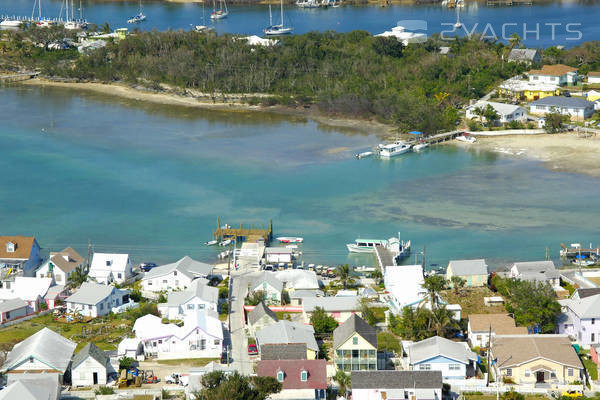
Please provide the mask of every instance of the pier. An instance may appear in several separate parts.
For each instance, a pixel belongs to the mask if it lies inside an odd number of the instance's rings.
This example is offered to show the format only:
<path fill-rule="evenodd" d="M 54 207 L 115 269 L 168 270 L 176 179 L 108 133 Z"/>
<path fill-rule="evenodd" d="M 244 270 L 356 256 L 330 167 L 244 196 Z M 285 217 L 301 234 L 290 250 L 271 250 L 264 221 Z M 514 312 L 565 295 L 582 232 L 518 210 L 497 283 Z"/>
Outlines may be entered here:
<path fill-rule="evenodd" d="M 262 239 L 267 245 L 273 239 L 273 227 L 272 220 L 270 221 L 268 226 L 261 225 L 261 227 L 254 227 L 254 225 L 246 226 L 240 223 L 239 228 L 230 227 L 229 225 L 222 225 L 219 217 L 218 222 L 218 226 L 213 234 L 214 238 L 219 240 L 228 239 L 239 241 L 255 242 Z"/>
<path fill-rule="evenodd" d="M 19 72 L 21 73 L 16 73 L 4 75 L 0 75 L 0 82 L 14 82 L 27 80 L 32 79 L 40 75 L 40 72 Z"/>
<path fill-rule="evenodd" d="M 381 246 L 374 246 L 375 254 L 377 262 L 382 273 L 385 271 L 385 267 L 390 266 L 395 266 L 396 264 L 395 260 L 392 254 L 388 249 Z"/>
<path fill-rule="evenodd" d="M 456 131 L 445 132 L 432 135 L 428 136 L 422 136 L 419 138 L 406 141 L 407 144 L 412 145 L 419 143 L 423 143 L 434 144 L 443 142 L 455 139 L 458 136 L 462 135 L 464 131 L 462 130 L 454 130 Z"/>

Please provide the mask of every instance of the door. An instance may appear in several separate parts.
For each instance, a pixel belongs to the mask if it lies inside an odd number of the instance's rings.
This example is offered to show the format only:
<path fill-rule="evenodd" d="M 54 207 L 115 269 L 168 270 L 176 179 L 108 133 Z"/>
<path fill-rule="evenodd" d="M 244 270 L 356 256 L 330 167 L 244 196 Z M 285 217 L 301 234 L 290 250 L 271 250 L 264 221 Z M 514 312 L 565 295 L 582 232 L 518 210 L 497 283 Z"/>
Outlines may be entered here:
<path fill-rule="evenodd" d="M 536 372 L 536 382 L 539 383 L 543 383 L 544 381 L 544 373 L 543 371 L 540 371 Z"/>
<path fill-rule="evenodd" d="M 94 385 L 98 384 L 98 374 L 97 372 L 93 372 L 93 383 Z"/>

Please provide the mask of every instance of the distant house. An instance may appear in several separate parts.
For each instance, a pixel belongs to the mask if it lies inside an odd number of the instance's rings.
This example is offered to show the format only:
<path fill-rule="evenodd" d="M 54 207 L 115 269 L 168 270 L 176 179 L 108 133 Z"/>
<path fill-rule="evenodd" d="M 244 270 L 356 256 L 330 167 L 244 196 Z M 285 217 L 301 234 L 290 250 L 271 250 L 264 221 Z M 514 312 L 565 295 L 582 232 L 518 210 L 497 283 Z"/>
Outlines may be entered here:
<path fill-rule="evenodd" d="M 582 98 L 575 97 L 551 96 L 530 103 L 530 112 L 533 114 L 544 115 L 549 113 L 556 112 L 569 117 L 574 120 L 582 120 L 591 117 L 594 111 L 594 103 Z"/>
<path fill-rule="evenodd" d="M 331 297 L 309 298 L 305 298 L 303 302 L 303 318 L 306 323 L 310 323 L 310 317 L 317 307 L 322 308 L 326 314 L 332 316 L 339 323 L 343 323 L 351 316 L 356 313 L 360 316 L 360 297 L 355 296 L 353 297 Z"/>
<path fill-rule="evenodd" d="M 592 345 L 600 343 L 600 294 L 590 296 L 576 299 L 571 298 L 569 299 L 559 300 L 563 313 L 559 319 L 558 324 L 558 332 L 561 334 L 566 334 L 574 338 L 583 347 L 588 348 Z"/>
<path fill-rule="evenodd" d="M 562 89 L 557 84 L 537 82 L 532 82 L 515 78 L 510 78 L 499 85 L 498 92 L 499 96 L 505 96 L 514 98 L 518 100 L 532 101 L 551 96 L 558 96 L 562 93 Z"/>
<path fill-rule="evenodd" d="M 212 274 L 213 266 L 205 263 L 194 260 L 187 255 L 176 262 L 160 266 L 152 269 L 146 273 L 141 281 L 142 287 L 144 291 L 157 292 L 175 290 L 185 290 L 190 287 L 194 280 L 200 278 L 206 278 Z"/>
<path fill-rule="evenodd" d="M 436 336 L 411 344 L 404 350 L 407 356 L 406 362 L 410 370 L 421 371 L 441 371 L 442 375 L 444 379 L 464 379 L 475 375 L 477 358 L 477 355 L 471 351 L 466 342 L 456 342 L 437 336 Z"/>
<path fill-rule="evenodd" d="M 197 280 L 192 282 L 191 288 L 184 291 L 168 292 L 167 303 L 158 303 L 158 310 L 162 316 L 171 320 L 183 319 L 189 313 L 193 313 L 197 310 L 202 310 L 209 309 L 218 312 L 219 294 L 219 290 L 215 287 L 209 286 L 205 284 L 196 284 Z"/>
<path fill-rule="evenodd" d="M 323 297 L 326 295 L 320 290 L 316 290 L 300 289 L 298 290 L 294 290 L 289 292 L 290 301 L 290 305 L 295 306 L 302 306 L 304 299 L 311 298 Z"/>
<path fill-rule="evenodd" d="M 86 272 L 86 264 L 85 259 L 70 247 L 69 247 L 59 252 L 51 252 L 49 258 L 36 272 L 36 276 L 40 278 L 52 278 L 55 283 L 62 285 L 67 285 L 69 277 L 77 268 L 81 268 L 82 271 Z"/>
<path fill-rule="evenodd" d="M 467 287 L 479 287 L 487 285 L 488 275 L 488 268 L 484 259 L 476 259 L 472 260 L 454 260 L 450 261 L 446 270 L 446 279 L 450 281 L 450 287 L 452 284 L 450 280 L 454 275 L 464 279 Z"/>
<path fill-rule="evenodd" d="M 252 293 L 259 291 L 263 291 L 263 300 L 269 303 L 281 303 L 281 298 L 284 285 L 282 281 L 276 278 L 274 274 L 270 272 L 263 271 L 255 278 L 250 282 L 249 288 L 249 292 Z"/>
<path fill-rule="evenodd" d="M 47 328 L 42 328 L 41 330 L 19 343 L 15 345 L 8 355 L 0 372 L 10 375 L 17 374 L 28 374 L 38 376 L 57 374 L 62 384 L 62 377 L 71 365 L 71 360 L 76 344 L 53 331 Z"/>
<path fill-rule="evenodd" d="M 539 82 L 556 84 L 561 86 L 566 85 L 573 85 L 578 81 L 577 68 L 572 67 L 561 64 L 554 65 L 546 65 L 542 66 L 541 70 L 532 70 L 528 72 L 530 82 Z"/>
<path fill-rule="evenodd" d="M 522 280 L 536 282 L 544 282 L 556 287 L 560 287 L 560 274 L 556 269 L 552 261 L 534 261 L 532 262 L 517 262 L 512 265 L 509 272 L 509 277 Z"/>
<path fill-rule="evenodd" d="M 267 263 L 291 263 L 293 259 L 293 249 L 288 248 L 284 247 L 268 247 L 264 249 L 265 258 Z"/>
<path fill-rule="evenodd" d="M 600 290 L 599 286 L 594 288 L 577 288 L 573 293 L 570 298 L 572 300 L 579 300 L 588 297 L 600 294 Z"/>
<path fill-rule="evenodd" d="M 259 331 L 266 327 L 275 323 L 278 321 L 276 314 L 265 305 L 264 302 L 260 302 L 254 309 L 248 312 L 247 319 L 248 325 L 252 333 L 254 333 Z"/>
<path fill-rule="evenodd" d="M 26 237 L 18 235 L 19 236 L 0 236 L 0 280 L 3 281 L 10 278 L 11 275 L 16 276 L 20 274 L 24 276 L 30 277 L 34 276 L 36 269 L 42 260 L 40 253 L 40 247 L 34 237 Z"/>
<path fill-rule="evenodd" d="M 61 392 L 60 384 L 57 375 L 23 374 L 9 374 L 8 384 L 4 389 L 0 391 L 0 400 L 59 400 Z"/>
<path fill-rule="evenodd" d="M 389 266 L 384 269 L 384 284 L 389 296 L 388 302 L 390 305 L 390 311 L 396 314 L 401 313 L 404 307 L 414 307 L 422 303 L 425 299 L 427 295 L 427 291 L 423 287 L 424 280 L 423 269 L 422 265 L 404 265 L 400 266 Z"/>
<path fill-rule="evenodd" d="M 145 356 L 161 359 L 208 358 L 219 358 L 222 352 L 224 334 L 222 323 L 218 318 L 218 314 L 211 310 L 196 310 L 195 314 L 187 314 L 181 327 L 174 324 L 164 324 L 159 317 L 149 314 L 137 319 L 133 326 L 133 330 L 136 336 L 143 344 Z"/>
<path fill-rule="evenodd" d="M 119 284 L 123 283 L 132 277 L 132 265 L 128 254 L 95 253 L 94 252 L 88 276 L 97 282 L 103 284 L 108 284 L 115 282 Z"/>
<path fill-rule="evenodd" d="M 377 330 L 357 315 L 353 315 L 334 330 L 333 335 L 334 364 L 336 368 L 344 371 L 373 370 L 377 369 Z"/>
<path fill-rule="evenodd" d="M 595 90 L 591 90 L 587 92 L 586 91 L 585 96 L 588 101 L 595 102 L 598 100 L 600 100 L 600 92 Z"/>
<path fill-rule="evenodd" d="M 47 294 L 52 284 L 52 278 L 39 278 L 18 276 L 11 282 L 5 282 L 4 287 L 0 289 L 0 300 L 11 300 L 9 299 L 19 298 L 26 301 L 29 307 L 28 313 L 37 312 L 41 311 L 41 303 L 45 302 L 44 298 Z"/>
<path fill-rule="evenodd" d="M 315 272 L 301 269 L 287 269 L 273 273 L 275 277 L 284 283 L 284 287 L 292 294 L 294 291 L 303 290 L 317 290 L 320 288 L 319 281 Z"/>
<path fill-rule="evenodd" d="M 525 108 L 517 105 L 494 102 L 486 101 L 478 101 L 466 109 L 466 117 L 470 119 L 476 119 L 483 118 L 485 121 L 485 117 L 477 115 L 477 109 L 485 110 L 489 106 L 495 110 L 499 117 L 498 122 L 501 123 L 507 123 L 513 121 L 524 121 L 527 117 L 527 112 Z"/>
<path fill-rule="evenodd" d="M 596 71 L 592 71 L 587 74 L 588 79 L 587 81 L 588 83 L 589 84 L 600 84 L 600 72 Z"/>
<path fill-rule="evenodd" d="M 7 300 L 0 302 L 0 324 L 7 322 L 26 316 L 28 313 L 28 303 L 18 297 L 13 299 Z"/>
<path fill-rule="evenodd" d="M 487 348 L 490 343 L 489 331 L 493 332 L 491 336 L 498 335 L 528 334 L 528 331 L 526 327 L 517 327 L 513 318 L 507 314 L 470 314 L 468 317 L 468 341 L 471 347 L 478 347 Z"/>
<path fill-rule="evenodd" d="M 261 344 L 261 360 L 300 360 L 307 359 L 307 347 L 306 343 L 288 343 L 284 344 Z"/>
<path fill-rule="evenodd" d="M 267 376 L 276 378 L 282 384 L 282 388 L 281 392 L 270 396 L 271 399 L 292 399 L 296 400 L 307 399 L 326 399 L 327 380 L 326 361 L 322 359 L 317 360 L 262 360 L 258 362 L 257 371 L 257 375 L 265 377 Z"/>
<path fill-rule="evenodd" d="M 508 56 L 508 62 L 516 62 L 523 63 L 528 65 L 541 63 L 542 59 L 541 53 L 536 49 L 512 49 Z"/>
<path fill-rule="evenodd" d="M 411 371 L 385 370 L 381 371 L 351 371 L 352 400 L 381 400 L 400 399 L 423 400 L 441 400 L 443 383 L 442 379 L 442 375 L 440 371 Z"/>
<path fill-rule="evenodd" d="M 131 358 L 135 360 L 145 360 L 143 345 L 141 340 L 137 338 L 124 338 L 119 344 L 117 350 L 117 356 L 119 359 L 123 357 L 127 357 Z"/>
<path fill-rule="evenodd" d="M 77 353 L 73 359 L 71 368 L 72 386 L 81 386 L 106 385 L 108 374 L 116 372 L 111 365 L 109 359 L 104 352 L 92 343 L 88 343 Z"/>
<path fill-rule="evenodd" d="M 584 380 L 584 369 L 578 356 L 567 336 L 545 334 L 544 335 L 508 336 L 496 336 L 493 341 L 491 349 L 491 358 L 498 361 L 494 364 L 492 371 L 496 379 L 511 380 L 522 387 L 533 387 L 551 384 L 562 385 Z"/>
<path fill-rule="evenodd" d="M 129 302 L 129 290 L 119 289 L 111 285 L 105 285 L 92 282 L 84 282 L 81 286 L 75 293 L 65 300 L 68 312 L 74 312 L 80 314 L 81 316 L 94 318 L 106 315 L 111 312 L 113 307 L 118 307 Z"/>
<path fill-rule="evenodd" d="M 315 359 L 318 353 L 319 349 L 318 345 L 314 336 L 314 331 L 313 326 L 285 320 L 281 320 L 262 329 L 256 332 L 255 336 L 259 351 L 261 346 L 265 344 L 292 344 L 299 343 L 306 344 L 307 348 L 307 359 Z"/>

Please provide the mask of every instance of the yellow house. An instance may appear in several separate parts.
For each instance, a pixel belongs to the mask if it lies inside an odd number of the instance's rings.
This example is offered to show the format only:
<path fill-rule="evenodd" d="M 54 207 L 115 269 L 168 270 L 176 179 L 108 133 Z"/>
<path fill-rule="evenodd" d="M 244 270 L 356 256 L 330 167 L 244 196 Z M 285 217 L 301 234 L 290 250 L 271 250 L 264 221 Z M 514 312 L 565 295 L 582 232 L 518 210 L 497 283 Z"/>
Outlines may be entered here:
<path fill-rule="evenodd" d="M 494 375 L 505 382 L 512 382 L 519 385 L 547 387 L 552 385 L 581 384 L 584 379 L 584 370 L 580 360 L 566 335 L 518 335 L 502 336 L 498 335 L 493 341 L 491 352 L 491 358 L 497 360 L 494 366 Z"/>
<path fill-rule="evenodd" d="M 519 100 L 532 101 L 551 96 L 558 96 L 562 93 L 562 89 L 557 85 L 549 83 L 538 83 L 515 79 L 509 79 L 500 85 L 498 89 L 498 93 L 500 96 L 511 97 Z"/>
<path fill-rule="evenodd" d="M 487 285 L 488 275 L 487 266 L 484 259 L 477 259 L 475 260 L 454 260 L 449 262 L 446 272 L 446 279 L 450 282 L 450 286 L 452 286 L 451 279 L 454 276 L 458 276 L 465 280 L 465 287 L 479 287 Z"/>
<path fill-rule="evenodd" d="M 373 370 L 377 370 L 377 330 L 357 315 L 353 315 L 334 330 L 333 335 L 334 359 L 334 364 L 336 368 L 344 371 Z"/>
<path fill-rule="evenodd" d="M 593 102 L 600 99 L 600 92 L 593 90 L 592 90 L 586 93 L 586 99 Z"/>

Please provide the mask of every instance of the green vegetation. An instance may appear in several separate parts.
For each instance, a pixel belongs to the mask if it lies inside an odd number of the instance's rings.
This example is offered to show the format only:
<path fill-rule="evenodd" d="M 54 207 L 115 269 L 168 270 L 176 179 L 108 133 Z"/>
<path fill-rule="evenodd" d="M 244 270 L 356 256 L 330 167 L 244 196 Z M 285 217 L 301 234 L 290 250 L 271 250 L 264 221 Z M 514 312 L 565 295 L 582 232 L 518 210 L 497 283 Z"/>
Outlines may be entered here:
<path fill-rule="evenodd" d="M 568 291 L 569 292 L 569 296 L 573 294 L 575 291 L 576 290 L 574 286 L 567 282 L 563 280 L 561 280 L 560 285 L 562 287 Z"/>
<path fill-rule="evenodd" d="M 337 267 L 337 270 L 338 278 L 344 289 L 346 289 L 350 286 L 353 286 L 355 282 L 354 278 L 351 275 L 351 271 L 352 271 L 349 265 L 345 264 L 346 265 L 341 265 Z"/>
<path fill-rule="evenodd" d="M 548 133 L 556 133 L 561 132 L 564 128 L 564 124 L 569 122 L 569 116 L 563 115 L 558 111 L 554 110 L 544 116 L 545 121 L 544 130 Z"/>
<path fill-rule="evenodd" d="M 400 354 L 402 349 L 401 346 L 400 341 L 393 333 L 387 332 L 378 332 L 377 337 L 378 351 L 385 351 L 392 352 L 396 354 Z"/>
<path fill-rule="evenodd" d="M 347 374 L 341 370 L 337 370 L 336 374 L 333 376 L 333 380 L 337 383 L 339 388 L 338 391 L 338 395 L 344 397 L 346 393 L 347 389 L 351 388 L 351 379 L 350 375 Z"/>
<path fill-rule="evenodd" d="M 276 311 L 275 314 L 278 320 L 292 320 L 292 314 L 299 314 L 297 313 L 293 313 L 280 311 Z"/>
<path fill-rule="evenodd" d="M 270 395 L 281 391 L 282 385 L 273 377 L 262 377 L 258 376 L 252 377 L 240 375 L 237 371 L 231 374 L 226 374 L 221 371 L 215 371 L 202 376 L 202 389 L 192 393 L 194 397 L 199 400 L 219 400 L 223 399 L 234 400 L 264 400 Z"/>
<path fill-rule="evenodd" d="M 119 361 L 119 369 L 128 369 L 133 365 L 135 361 L 133 358 L 129 357 L 122 357 Z"/>
<path fill-rule="evenodd" d="M 449 304 L 460 304 L 462 311 L 462 315 L 494 313 L 505 313 L 506 311 L 503 305 L 485 306 L 484 301 L 484 297 L 488 297 L 497 295 L 487 287 L 476 287 L 474 288 L 465 288 L 462 292 L 457 295 L 453 290 L 448 290 L 441 293 L 442 298 Z"/>
<path fill-rule="evenodd" d="M 157 364 L 170 365 L 182 365 L 194 367 L 201 367 L 206 365 L 211 362 L 219 362 L 219 358 L 191 358 L 189 359 L 178 359 L 160 360 L 156 360 Z"/>
<path fill-rule="evenodd" d="M 585 354 L 579 354 L 580 358 L 583 364 L 589 375 L 590 379 L 595 380 L 599 379 L 598 378 L 598 368 L 596 364 L 589 357 L 589 355 Z"/>
<path fill-rule="evenodd" d="M 95 394 L 98 395 L 108 395 L 115 394 L 115 390 L 111 387 L 104 386 L 100 386 L 95 390 Z"/>
<path fill-rule="evenodd" d="M 87 273 L 85 273 L 82 267 L 77 267 L 69 276 L 67 280 L 67 286 L 70 288 L 77 288 L 81 286 L 87 279 Z"/>
<path fill-rule="evenodd" d="M 337 321 L 333 317 L 328 315 L 322 307 L 316 307 L 314 311 L 311 316 L 310 321 L 313 326 L 315 333 L 320 334 L 328 334 L 333 332 L 333 331 L 338 325 Z"/>

